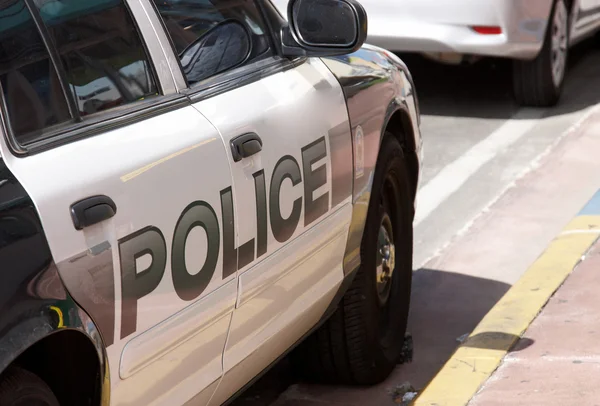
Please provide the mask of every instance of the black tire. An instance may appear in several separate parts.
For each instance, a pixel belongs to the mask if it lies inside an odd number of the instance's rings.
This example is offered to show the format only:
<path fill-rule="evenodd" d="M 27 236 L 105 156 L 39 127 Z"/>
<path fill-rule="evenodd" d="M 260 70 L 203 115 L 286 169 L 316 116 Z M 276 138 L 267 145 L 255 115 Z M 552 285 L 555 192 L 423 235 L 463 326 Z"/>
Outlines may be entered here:
<path fill-rule="evenodd" d="M 387 377 L 400 360 L 407 324 L 411 290 L 414 205 L 410 187 L 410 180 L 402 148 L 393 135 L 386 133 L 376 167 L 373 186 L 361 248 L 361 265 L 350 287 L 343 297 L 335 312 L 329 320 L 297 348 L 291 356 L 303 379 L 325 383 L 351 384 L 366 385 L 378 383 Z M 377 292 L 376 277 L 377 244 L 382 220 L 387 212 L 390 221 L 396 253 L 395 265 L 391 280 L 388 301 L 382 306 Z"/>
<path fill-rule="evenodd" d="M 570 12 L 564 0 L 555 0 L 552 9 L 548 23 L 543 46 L 539 54 L 535 59 L 528 61 L 517 60 L 513 61 L 513 89 L 516 102 L 522 106 L 541 107 L 550 107 L 556 105 L 560 98 L 566 74 L 569 50 L 567 44 L 565 51 L 565 57 L 563 73 L 559 83 L 555 84 L 552 72 L 553 55 L 552 42 L 552 35 L 555 29 L 554 19 L 558 7 L 564 6 L 567 12 L 566 23 L 566 42 L 568 45 L 569 40 Z"/>
<path fill-rule="evenodd" d="M 5 371 L 0 378 L 0 405 L 5 406 L 59 406 L 59 402 L 49 387 L 41 378 L 29 371 L 18 367 L 12 366 Z"/>

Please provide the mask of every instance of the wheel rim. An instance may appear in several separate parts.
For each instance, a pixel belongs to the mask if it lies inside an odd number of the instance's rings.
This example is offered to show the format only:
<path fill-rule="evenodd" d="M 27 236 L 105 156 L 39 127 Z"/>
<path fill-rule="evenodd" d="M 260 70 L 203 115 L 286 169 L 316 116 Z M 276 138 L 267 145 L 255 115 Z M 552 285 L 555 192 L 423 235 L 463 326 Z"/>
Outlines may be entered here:
<path fill-rule="evenodd" d="M 397 331 L 393 326 L 396 322 L 394 310 L 395 304 L 400 298 L 398 294 L 400 288 L 396 269 L 398 265 L 396 250 L 400 238 L 398 226 L 398 211 L 394 209 L 401 205 L 401 200 L 398 181 L 394 172 L 390 171 L 386 176 L 380 192 L 380 219 L 376 252 L 376 285 L 380 310 L 379 323 L 380 335 L 379 342 L 384 351 L 394 348 L 394 343 L 401 338 L 397 336 Z"/>
<path fill-rule="evenodd" d="M 385 306 L 389 298 L 392 282 L 392 278 L 395 267 L 395 247 L 393 237 L 392 223 L 388 214 L 384 212 L 379 229 L 377 246 L 376 263 L 376 277 L 378 298 L 381 306 Z"/>
<path fill-rule="evenodd" d="M 560 86 L 563 79 L 566 67 L 566 63 L 568 42 L 568 13 L 564 1 L 559 0 L 556 5 L 552 27 L 552 47 L 551 51 L 552 67 L 552 76 L 554 85 L 558 88 Z"/>

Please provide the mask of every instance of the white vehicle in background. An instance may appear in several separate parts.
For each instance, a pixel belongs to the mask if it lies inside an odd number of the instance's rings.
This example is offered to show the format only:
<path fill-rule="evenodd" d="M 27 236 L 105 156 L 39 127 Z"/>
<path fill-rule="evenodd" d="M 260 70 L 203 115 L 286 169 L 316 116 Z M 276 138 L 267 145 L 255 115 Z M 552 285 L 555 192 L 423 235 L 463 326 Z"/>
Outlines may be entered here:
<path fill-rule="evenodd" d="M 565 75 L 568 49 L 578 42 L 595 33 L 600 26 L 600 0 L 360 0 L 367 12 L 369 22 L 367 42 L 397 52 L 419 52 L 445 63 L 471 62 L 483 57 L 502 57 L 513 59 L 513 85 L 515 98 L 519 104 L 542 107 L 556 104 L 559 99 Z M 285 11 L 287 0 L 275 0 L 280 10 Z"/>

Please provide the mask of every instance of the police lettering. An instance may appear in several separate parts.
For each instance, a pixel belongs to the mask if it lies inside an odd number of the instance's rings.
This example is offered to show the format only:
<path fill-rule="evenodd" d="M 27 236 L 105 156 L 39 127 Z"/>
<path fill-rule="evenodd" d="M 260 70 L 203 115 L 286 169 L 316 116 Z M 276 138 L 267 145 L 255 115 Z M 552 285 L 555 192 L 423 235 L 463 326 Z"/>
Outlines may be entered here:
<path fill-rule="evenodd" d="M 223 254 L 222 279 L 225 279 L 267 253 L 269 219 L 272 234 L 278 242 L 284 243 L 292 237 L 298 226 L 304 206 L 303 225 L 307 226 L 325 214 L 329 209 L 329 191 L 314 199 L 314 192 L 327 183 L 327 167 L 326 162 L 314 168 L 315 164 L 327 156 L 326 142 L 323 137 L 301 149 L 302 167 L 290 154 L 280 158 L 273 169 L 268 194 L 264 170 L 259 170 L 253 174 L 256 203 L 256 236 L 236 248 L 235 239 L 235 224 L 232 188 L 228 187 L 220 192 L 222 219 L 222 231 L 215 210 L 205 201 L 193 201 L 183 210 L 175 226 L 171 248 L 171 276 L 175 292 L 182 301 L 191 301 L 197 299 L 207 287 L 215 272 L 222 242 Z M 156 289 L 164 275 L 167 262 L 167 245 L 163 234 L 157 227 L 149 226 L 119 240 L 122 297 L 121 338 L 125 338 L 136 331 L 138 301 Z M 186 242 L 189 234 L 195 227 L 202 227 L 207 237 L 206 257 L 200 270 L 188 270 L 185 259 Z M 290 214 L 285 219 L 281 212 L 280 201 L 282 185 L 287 178 L 295 188 L 304 180 L 304 195 L 294 200 Z M 148 254 L 152 262 L 144 269 L 138 269 L 137 259 Z"/>

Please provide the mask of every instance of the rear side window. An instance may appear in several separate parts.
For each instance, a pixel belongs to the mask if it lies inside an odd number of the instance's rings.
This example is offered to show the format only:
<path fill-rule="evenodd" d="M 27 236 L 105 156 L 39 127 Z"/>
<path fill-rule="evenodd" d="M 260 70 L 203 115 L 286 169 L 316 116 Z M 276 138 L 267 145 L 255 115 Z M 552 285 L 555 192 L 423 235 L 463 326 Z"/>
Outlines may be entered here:
<path fill-rule="evenodd" d="M 156 94 L 157 90 L 143 46 L 131 17 L 122 0 L 34 0 L 43 20 L 58 51 L 66 72 L 66 76 L 69 87 L 75 98 L 80 115 L 84 116 L 136 101 L 150 95 Z"/>
<path fill-rule="evenodd" d="M 0 6 L 0 80 L 6 105 L 9 123 L 15 136 L 19 138 L 29 133 L 39 131 L 71 120 L 67 102 L 57 75 L 56 69 L 50 60 L 48 51 L 24 2 L 20 1 L 6 2 Z"/>
<path fill-rule="evenodd" d="M 0 82 L 10 129 L 19 143 L 23 145 L 35 141 L 54 129 L 56 125 L 72 122 L 85 121 L 88 116 L 143 99 L 157 94 L 157 83 L 136 27 L 123 0 L 15 0 L 0 2 Z"/>
<path fill-rule="evenodd" d="M 190 85 L 194 84 L 222 72 L 259 60 L 272 54 L 267 30 L 259 8 L 254 0 L 153 0 L 165 24 L 181 62 L 183 71 Z"/>

